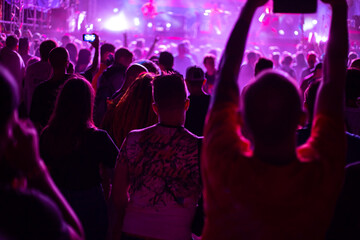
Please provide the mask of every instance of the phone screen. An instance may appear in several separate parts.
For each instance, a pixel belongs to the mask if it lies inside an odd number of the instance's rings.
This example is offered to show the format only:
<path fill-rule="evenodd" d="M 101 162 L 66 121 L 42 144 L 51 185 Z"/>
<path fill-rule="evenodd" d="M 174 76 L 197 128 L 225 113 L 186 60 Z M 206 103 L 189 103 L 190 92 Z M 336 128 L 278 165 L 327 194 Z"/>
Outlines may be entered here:
<path fill-rule="evenodd" d="M 90 42 L 94 42 L 96 37 L 95 34 L 83 34 L 83 41 Z"/>

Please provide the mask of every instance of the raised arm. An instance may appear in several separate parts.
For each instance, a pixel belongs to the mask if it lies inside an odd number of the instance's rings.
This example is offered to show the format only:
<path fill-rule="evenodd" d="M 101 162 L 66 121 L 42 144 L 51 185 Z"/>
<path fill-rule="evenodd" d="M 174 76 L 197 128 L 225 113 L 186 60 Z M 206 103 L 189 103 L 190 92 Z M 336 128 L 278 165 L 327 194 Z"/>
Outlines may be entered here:
<path fill-rule="evenodd" d="M 153 53 L 155 49 L 155 47 L 160 38 L 157 36 L 154 38 L 154 40 L 150 48 L 146 57 L 146 59 L 149 59 Z"/>
<path fill-rule="evenodd" d="M 94 35 L 97 37 L 95 37 L 95 41 L 91 43 L 92 46 L 95 50 L 94 56 L 92 62 L 92 63 L 89 69 L 92 72 L 93 76 L 96 72 L 99 66 L 99 43 L 100 43 L 98 35 Z"/>
<path fill-rule="evenodd" d="M 227 102 L 239 103 L 239 88 L 237 82 L 241 64 L 242 62 L 248 34 L 251 22 L 257 8 L 265 4 L 269 0 L 248 0 L 245 4 L 237 21 L 233 29 L 226 45 L 225 50 L 222 56 L 219 67 L 219 74 L 215 81 L 215 85 L 214 96 L 211 103 L 211 108 L 220 103 Z"/>
<path fill-rule="evenodd" d="M 323 80 L 320 86 L 314 112 L 314 116 L 321 114 L 328 116 L 335 119 L 342 120 L 344 108 L 344 98 L 345 78 L 347 65 L 348 45 L 347 13 L 347 4 L 346 0 L 327 0 L 323 2 L 329 3 L 332 9 L 332 13 L 331 26 L 329 36 L 324 63 L 324 75 Z"/>

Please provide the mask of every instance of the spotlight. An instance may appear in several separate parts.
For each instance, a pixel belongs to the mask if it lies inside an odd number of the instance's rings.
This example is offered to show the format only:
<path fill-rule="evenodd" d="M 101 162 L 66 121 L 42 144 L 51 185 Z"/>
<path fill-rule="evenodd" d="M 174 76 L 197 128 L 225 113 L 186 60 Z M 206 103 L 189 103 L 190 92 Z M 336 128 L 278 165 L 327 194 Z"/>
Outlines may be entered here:
<path fill-rule="evenodd" d="M 312 24 L 315 25 L 319 22 L 315 19 L 313 21 L 312 19 Z"/>
<path fill-rule="evenodd" d="M 114 13 L 118 13 L 119 11 L 119 9 L 118 8 L 114 8 L 113 11 Z"/>
<path fill-rule="evenodd" d="M 282 30 L 279 30 L 279 34 L 282 35 L 286 34 L 285 33 L 284 30 L 280 29 Z"/>
<path fill-rule="evenodd" d="M 122 11 L 119 15 L 109 18 L 104 25 L 105 28 L 110 31 L 118 32 L 126 30 L 129 28 L 129 23 L 128 25 L 127 19 L 123 12 Z"/>
<path fill-rule="evenodd" d="M 297 36 L 299 35 L 299 32 L 298 31 L 294 31 L 294 35 Z"/>
<path fill-rule="evenodd" d="M 147 25 L 148 28 L 152 28 L 153 26 L 153 25 L 150 21 Z"/>
<path fill-rule="evenodd" d="M 134 17 L 134 24 L 135 26 L 139 26 L 140 24 L 140 19 L 136 17 L 135 19 Z"/>
<path fill-rule="evenodd" d="M 101 22 L 102 20 L 103 19 L 99 18 L 98 17 L 97 22 Z"/>
<path fill-rule="evenodd" d="M 170 28 L 172 26 L 171 23 L 166 23 L 166 28 Z"/>

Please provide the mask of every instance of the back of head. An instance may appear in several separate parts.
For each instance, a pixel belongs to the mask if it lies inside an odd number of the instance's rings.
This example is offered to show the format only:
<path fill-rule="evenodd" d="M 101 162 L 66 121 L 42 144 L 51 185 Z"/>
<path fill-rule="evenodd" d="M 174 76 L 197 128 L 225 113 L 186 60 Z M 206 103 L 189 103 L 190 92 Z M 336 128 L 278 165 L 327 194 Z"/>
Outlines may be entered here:
<path fill-rule="evenodd" d="M 183 55 L 187 53 L 187 45 L 183 42 L 181 43 L 179 43 L 178 46 L 178 51 L 179 55 Z"/>
<path fill-rule="evenodd" d="M 290 66 L 293 60 L 293 59 L 290 55 L 286 55 L 283 59 L 282 64 L 286 66 Z"/>
<path fill-rule="evenodd" d="M 18 44 L 18 40 L 17 36 L 13 35 L 9 35 L 6 39 L 6 43 L 5 41 L 6 47 L 7 47 L 13 50 L 15 50 Z"/>
<path fill-rule="evenodd" d="M 274 52 L 272 55 L 272 60 L 275 62 L 279 62 L 280 58 L 280 53 L 278 52 Z"/>
<path fill-rule="evenodd" d="M 116 50 L 115 55 L 115 62 L 120 63 L 121 59 L 125 59 L 126 61 L 130 61 L 131 64 L 131 62 L 133 57 L 133 53 L 126 48 L 123 47 Z"/>
<path fill-rule="evenodd" d="M 61 47 L 55 47 L 49 54 L 49 61 L 51 65 L 54 69 L 65 68 L 66 68 L 69 60 L 69 56 L 68 52 L 65 48 Z"/>
<path fill-rule="evenodd" d="M 56 43 L 52 40 L 45 40 L 47 41 L 43 41 L 40 45 L 40 49 L 39 47 L 40 52 L 40 56 L 42 61 L 48 61 L 49 57 L 49 55 L 50 51 L 56 47 L 57 47 Z"/>
<path fill-rule="evenodd" d="M 110 53 L 114 53 L 115 51 L 115 46 L 111 44 L 107 43 L 103 43 L 105 44 L 101 45 L 100 50 L 101 57 L 102 56 L 107 53 L 110 52 Z"/>
<path fill-rule="evenodd" d="M 165 52 L 161 52 L 159 58 L 159 64 L 160 64 L 167 70 L 171 70 L 173 68 L 174 62 L 174 58 L 172 54 L 170 52 L 164 51 Z"/>
<path fill-rule="evenodd" d="M 87 49 L 81 49 L 79 52 L 78 57 L 77 64 L 84 64 L 88 65 L 90 63 L 91 57 L 91 52 Z"/>
<path fill-rule="evenodd" d="M 177 74 L 170 74 L 168 75 L 157 76 L 153 82 L 153 95 L 154 103 L 158 105 L 159 111 L 166 111 L 173 110 L 184 109 L 185 104 L 187 97 L 187 92 L 185 83 L 181 75 Z"/>
<path fill-rule="evenodd" d="M 161 74 L 161 70 L 158 65 L 156 65 L 153 61 L 146 59 L 141 59 L 135 62 L 136 63 L 137 63 L 145 67 L 148 71 L 149 72 L 150 72 L 156 75 L 160 75 Z"/>
<path fill-rule="evenodd" d="M 360 70 L 360 58 L 356 58 L 358 59 L 353 60 L 351 64 L 351 68 L 355 68 L 359 70 Z"/>
<path fill-rule="evenodd" d="M 18 48 L 19 52 L 28 52 L 29 50 L 29 43 L 28 38 L 23 37 L 25 38 L 20 38 L 19 41 L 19 46 Z"/>
<path fill-rule="evenodd" d="M 271 60 L 264 58 L 259 58 L 259 59 L 255 66 L 255 76 L 256 76 L 261 72 L 268 69 L 272 69 L 273 67 L 273 62 Z"/>
<path fill-rule="evenodd" d="M 302 52 L 298 52 L 296 55 L 296 62 L 297 66 L 305 68 L 303 67 L 306 67 L 306 62 L 304 54 Z"/>
<path fill-rule="evenodd" d="M 360 96 L 360 70 L 353 68 L 351 68 L 347 70 L 346 77 L 346 100 L 357 101 L 357 100 Z"/>
<path fill-rule="evenodd" d="M 315 52 L 311 51 L 310 51 L 307 56 L 307 62 L 309 66 L 309 67 L 313 68 L 315 66 L 316 60 L 317 57 Z"/>
<path fill-rule="evenodd" d="M 196 66 L 192 66 L 188 68 L 187 67 L 186 74 L 186 79 L 185 77 L 186 83 L 190 92 L 190 94 L 192 94 L 192 90 L 200 90 L 202 87 L 205 79 L 205 75 L 203 70 L 200 67 Z"/>
<path fill-rule="evenodd" d="M 69 80 L 65 83 L 61 91 L 58 96 L 55 107 L 54 111 L 49 121 L 49 126 L 60 131 L 64 131 L 79 130 L 92 125 L 92 112 L 94 100 L 94 91 L 92 87 L 89 82 L 81 77 L 77 77 Z"/>
<path fill-rule="evenodd" d="M 78 52 L 77 49 L 76 45 L 73 43 L 68 43 L 66 46 L 66 48 L 68 51 L 70 58 L 71 61 L 75 63 L 76 63 L 77 59 Z"/>
<path fill-rule="evenodd" d="M 247 128 L 250 132 L 255 143 L 258 142 L 269 145 L 275 145 L 281 143 L 294 134 L 300 119 L 302 110 L 302 106 L 299 92 L 295 84 L 284 75 L 278 71 L 268 70 L 257 76 L 256 80 L 243 90 L 243 102 L 242 110 Z"/>
<path fill-rule="evenodd" d="M 0 137 L 3 137 L 5 133 L 7 125 L 13 112 L 18 108 L 19 102 L 18 87 L 16 82 L 12 76 L 4 67 L 0 66 L 0 113 L 1 111 L 0 118 Z M 0 154 L 1 156 L 1 151 Z"/>
<path fill-rule="evenodd" d="M 136 63 L 134 63 L 130 65 L 126 71 L 126 79 L 130 78 L 134 80 L 142 73 L 146 73 L 149 71 L 143 65 Z"/>
<path fill-rule="evenodd" d="M 152 86 L 153 74 L 149 73 L 146 73 L 141 75 L 137 78 L 127 90 L 119 102 L 116 107 L 116 112 L 114 116 L 114 138 L 118 146 L 122 146 L 121 145 L 126 136 L 131 130 L 143 128 L 150 126 L 157 123 L 157 117 L 152 108 Z M 122 116 L 127 116 L 126 118 Z"/>
<path fill-rule="evenodd" d="M 207 53 L 204 57 L 203 62 L 204 65 L 211 65 L 215 67 L 216 56 L 210 53 L 208 55 Z"/>
<path fill-rule="evenodd" d="M 247 58 L 248 63 L 255 63 L 256 59 L 256 53 L 254 51 L 250 51 L 249 53 L 248 51 Z"/>

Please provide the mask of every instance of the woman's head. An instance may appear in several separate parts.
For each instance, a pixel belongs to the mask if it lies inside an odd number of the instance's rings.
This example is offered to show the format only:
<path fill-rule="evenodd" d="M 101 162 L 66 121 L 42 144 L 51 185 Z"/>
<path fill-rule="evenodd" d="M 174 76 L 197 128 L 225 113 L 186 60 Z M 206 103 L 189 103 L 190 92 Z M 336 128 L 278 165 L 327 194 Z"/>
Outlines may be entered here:
<path fill-rule="evenodd" d="M 77 77 L 68 80 L 64 85 L 61 91 L 58 96 L 55 108 L 52 116 L 49 122 L 49 126 L 66 126 L 70 128 L 88 127 L 93 125 L 92 115 L 92 111 L 94 102 L 94 91 L 92 87 L 88 81 L 78 75 Z"/>
<path fill-rule="evenodd" d="M 157 122 L 157 118 L 156 114 L 152 111 L 152 88 L 153 74 L 149 73 L 144 73 L 137 78 L 127 90 L 119 102 L 116 107 L 114 119 L 114 138 L 118 146 L 121 146 L 122 142 L 128 133 L 132 130 L 147 127 L 152 125 Z"/>

